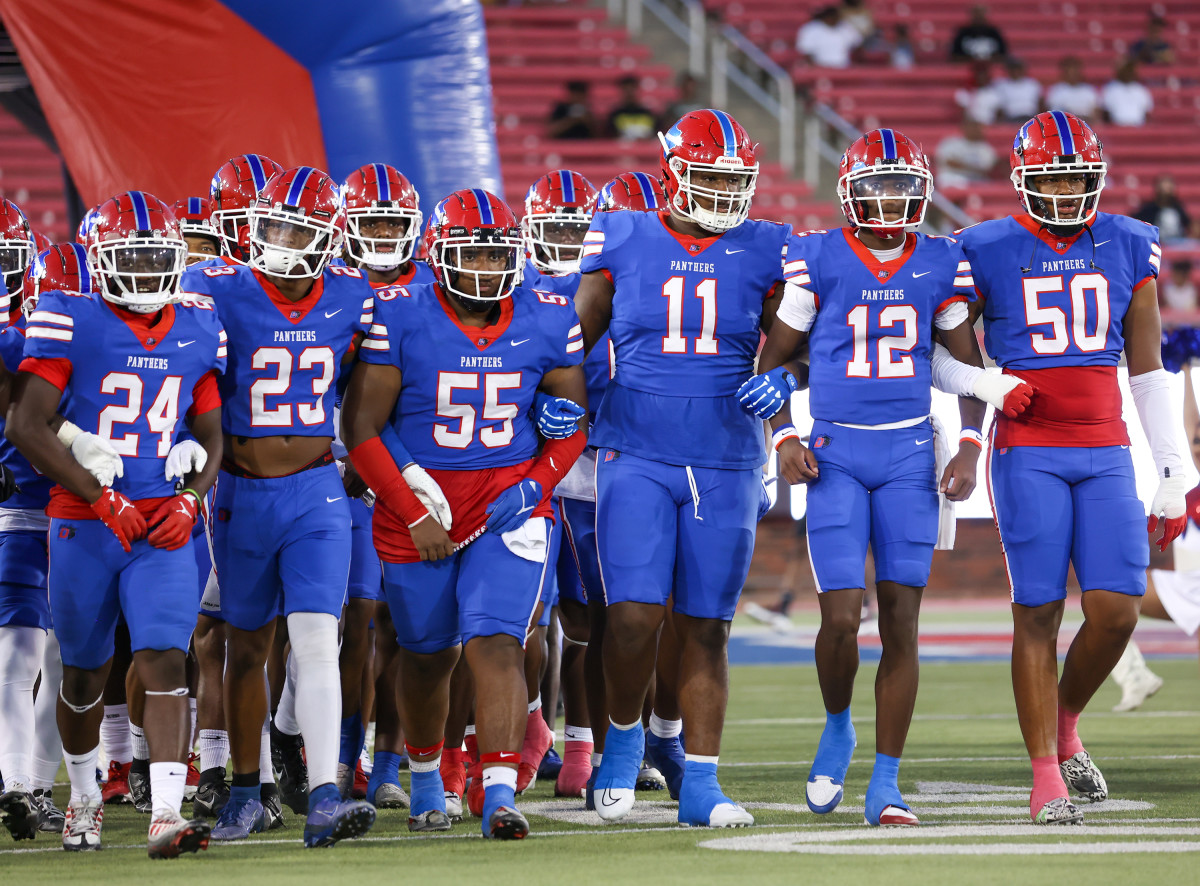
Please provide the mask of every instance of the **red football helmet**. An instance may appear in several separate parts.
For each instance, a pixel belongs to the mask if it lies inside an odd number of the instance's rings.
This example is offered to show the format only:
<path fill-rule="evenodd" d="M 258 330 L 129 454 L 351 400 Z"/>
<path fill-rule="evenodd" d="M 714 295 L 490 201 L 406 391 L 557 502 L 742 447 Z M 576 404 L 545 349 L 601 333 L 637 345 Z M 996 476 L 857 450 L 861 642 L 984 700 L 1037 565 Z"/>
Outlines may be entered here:
<path fill-rule="evenodd" d="M 481 312 L 490 309 L 493 304 L 510 296 L 524 272 L 519 260 L 523 244 L 515 214 L 501 199 L 483 189 L 461 189 L 441 201 L 431 214 L 425 238 L 429 264 L 442 288 L 456 296 L 468 309 Z M 473 278 L 475 291 L 467 292 L 458 286 L 464 275 Z M 467 260 L 477 265 L 487 262 L 500 268 L 466 267 Z"/>
<path fill-rule="evenodd" d="M 35 256 L 49 248 L 53 245 L 53 241 L 46 235 L 36 230 L 31 230 L 34 245 L 33 250 Z"/>
<path fill-rule="evenodd" d="M 355 261 L 376 271 L 390 271 L 408 262 L 421 235 L 422 214 L 419 208 L 419 195 L 410 181 L 393 166 L 376 163 L 364 165 L 350 175 L 342 186 L 347 215 L 346 252 Z M 363 233 L 363 226 L 370 227 L 371 237 Z"/>
<path fill-rule="evenodd" d="M 666 134 L 658 133 L 663 150 L 661 161 L 663 186 L 672 212 L 697 224 L 706 230 L 718 233 L 735 228 L 747 218 L 758 175 L 757 144 L 751 143 L 746 131 L 724 111 L 707 109 L 688 112 Z"/>
<path fill-rule="evenodd" d="M 526 195 L 522 232 L 526 249 L 535 268 L 544 274 L 559 275 L 577 273 L 580 268 L 583 238 L 588 231 L 597 200 L 597 189 L 581 174 L 572 170 L 560 169 L 548 173 L 533 183 Z"/>
<path fill-rule="evenodd" d="M 1068 112 L 1051 110 L 1039 114 L 1027 121 L 1016 134 L 1010 156 L 1011 180 L 1028 215 L 1043 225 L 1072 227 L 1089 224 L 1096 214 L 1100 194 L 1104 188 L 1107 168 L 1101 143 L 1095 133 L 1082 119 Z M 1071 194 L 1065 190 L 1056 196 L 1039 191 L 1036 179 L 1043 176 L 1082 178 L 1082 190 Z"/>
<path fill-rule="evenodd" d="M 211 221 L 211 210 L 208 197 L 189 197 L 175 203 L 173 210 L 185 240 L 191 237 L 201 237 L 210 240 L 216 251 L 212 253 L 194 251 L 193 244 L 189 243 L 188 261 L 189 265 L 220 255 L 221 240 Z"/>
<path fill-rule="evenodd" d="M 85 213 L 78 226 L 75 236 L 75 242 L 86 247 L 88 244 L 91 233 L 95 223 L 98 206 L 94 206 Z"/>
<path fill-rule="evenodd" d="M 63 291 L 86 293 L 92 291 L 92 276 L 86 249 L 77 243 L 72 242 L 53 245 L 39 253 L 24 276 L 21 309 L 26 318 L 32 313 L 42 292 Z"/>
<path fill-rule="evenodd" d="M 597 201 L 597 211 L 605 212 L 619 210 L 646 211 L 654 211 L 664 208 L 667 203 L 666 196 L 660 181 L 648 173 L 642 172 L 626 172 L 615 177 L 601 189 Z"/>
<path fill-rule="evenodd" d="M 325 173 L 310 166 L 300 166 L 282 172 L 273 177 L 261 191 L 250 211 L 249 232 L 249 266 L 268 274 L 281 277 L 319 277 L 331 259 L 340 253 L 346 228 L 346 211 L 340 187 Z"/>
<path fill-rule="evenodd" d="M 109 199 L 98 207 L 88 246 L 88 257 L 99 293 L 108 301 L 139 313 L 152 313 L 178 298 L 181 275 L 186 267 L 187 246 L 171 208 L 152 195 L 139 191 L 129 191 Z"/>
<path fill-rule="evenodd" d="M 0 197 L 0 268 L 4 276 L 6 293 L 2 310 L 7 311 L 10 298 L 20 292 L 24 275 L 35 254 L 30 225 L 21 209 L 10 200 Z"/>
<path fill-rule="evenodd" d="M 247 234 L 249 222 L 249 210 L 268 181 L 276 174 L 283 171 L 279 164 L 261 154 L 244 154 L 230 159 L 217 170 L 210 184 L 209 198 L 211 213 L 211 224 L 220 239 L 223 255 L 244 264 L 248 259 Z"/>
<path fill-rule="evenodd" d="M 842 208 L 851 227 L 863 227 L 887 238 L 902 233 L 906 226 L 919 226 L 924 219 L 933 191 L 933 180 L 927 156 L 914 141 L 894 129 L 877 129 L 866 133 L 855 141 L 843 155 L 840 164 L 837 191 Z"/>

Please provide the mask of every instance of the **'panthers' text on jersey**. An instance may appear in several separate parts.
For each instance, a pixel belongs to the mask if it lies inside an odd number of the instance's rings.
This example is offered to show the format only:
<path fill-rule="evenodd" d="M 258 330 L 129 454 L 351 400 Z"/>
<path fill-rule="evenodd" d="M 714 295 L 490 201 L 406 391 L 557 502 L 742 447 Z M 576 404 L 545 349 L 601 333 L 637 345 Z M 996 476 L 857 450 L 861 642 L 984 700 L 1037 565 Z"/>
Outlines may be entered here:
<path fill-rule="evenodd" d="M 501 301 L 499 320 L 489 327 L 477 328 L 462 324 L 435 284 L 377 291 L 374 322 L 359 355 L 364 362 L 396 366 L 401 371 L 401 390 L 392 421 L 405 447 L 421 467 L 461 471 L 510 466 L 535 456 L 539 440 L 531 414 L 541 377 L 555 368 L 579 364 L 583 357 L 582 332 L 570 298 L 517 287 L 510 298 Z"/>
<path fill-rule="evenodd" d="M 971 270 L 956 239 L 909 233 L 900 256 L 882 263 L 847 227 L 831 231 L 813 231 L 791 237 L 784 265 L 785 279 L 808 292 L 817 309 L 809 330 L 810 366 L 810 412 L 814 419 L 846 424 L 879 425 L 928 416 L 931 404 L 931 353 L 933 327 L 952 328 L 968 320 L 964 302 L 975 299 Z M 789 301 L 799 295 L 789 287 L 778 320 L 793 324 Z"/>
<path fill-rule="evenodd" d="M 113 488 L 135 502 L 173 496 L 174 484 L 165 478 L 164 461 L 175 440 L 180 419 L 193 409 L 202 413 L 220 405 L 211 377 L 226 370 L 226 333 L 210 304 L 188 301 L 166 306 L 157 317 L 120 311 L 95 294 L 53 292 L 42 294 L 27 327 L 22 370 L 33 372 L 72 396 L 62 415 L 74 424 L 109 441 L 123 460 L 125 474 L 114 481 Z M 60 488 L 54 489 L 50 516 L 79 516 L 79 504 L 83 515 L 93 516 L 85 503 Z"/>
<path fill-rule="evenodd" d="M 585 241 L 582 272 L 603 272 L 614 284 L 610 333 L 616 357 L 616 370 L 600 408 L 589 444 L 620 450 L 668 464 L 737 469 L 760 465 L 764 458 L 761 422 L 742 411 L 735 391 L 751 375 L 758 346 L 763 302 L 782 279 L 782 258 L 791 226 L 750 220 L 721 235 L 700 239 L 674 233 L 660 214 L 618 211 L 595 214 Z"/>
<path fill-rule="evenodd" d="M 244 265 L 185 271 L 183 288 L 190 292 L 202 292 L 211 298 L 229 334 L 229 367 L 221 381 L 223 427 L 228 434 L 251 437 L 286 435 L 333 438 L 334 386 L 345 356 L 356 337 L 370 326 L 374 292 L 358 270 L 344 267 L 327 267 L 308 295 L 294 303 L 282 296 L 268 278 Z"/>

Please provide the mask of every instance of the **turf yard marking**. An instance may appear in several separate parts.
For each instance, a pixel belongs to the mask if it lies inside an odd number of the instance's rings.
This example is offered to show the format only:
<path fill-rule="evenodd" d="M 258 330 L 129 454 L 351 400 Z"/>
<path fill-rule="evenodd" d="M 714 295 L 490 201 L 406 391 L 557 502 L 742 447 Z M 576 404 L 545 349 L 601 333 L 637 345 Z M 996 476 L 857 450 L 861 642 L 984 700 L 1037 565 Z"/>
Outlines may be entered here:
<path fill-rule="evenodd" d="M 1024 755 L 1006 755 L 1002 756 L 909 757 L 904 757 L 904 765 L 921 764 L 968 763 L 993 762 L 1028 762 L 1028 757 Z M 1186 754 L 1174 755 L 1113 755 L 1105 754 L 1102 761 L 1167 761 L 1200 759 L 1200 755 Z M 721 762 L 721 767 L 779 767 L 810 766 L 813 760 L 802 760 L 752 762 L 740 761 Z M 851 766 L 873 766 L 875 761 L 868 759 L 851 760 Z"/>
<path fill-rule="evenodd" d="M 914 714 L 912 722 L 955 722 L 962 721 L 1009 720 L 1016 721 L 1015 712 L 995 712 L 991 713 L 957 714 Z M 1200 717 L 1200 711 L 1141 711 L 1117 713 L 1105 711 L 1088 711 L 1088 718 L 1115 718 L 1121 720 L 1167 718 L 1191 718 Z M 796 717 L 794 718 L 769 718 L 731 719 L 726 721 L 726 726 L 777 726 L 808 725 L 825 726 L 826 717 Z M 855 716 L 854 723 L 874 723 L 876 719 L 874 716 Z"/>
<path fill-rule="evenodd" d="M 918 855 L 1081 855 L 1180 852 L 1200 852 L 1200 839 L 1183 840 L 1179 837 L 1200 837 L 1200 827 L 1088 826 L 1051 828 L 1021 824 L 978 826 L 926 826 L 908 829 L 811 830 L 780 833 L 764 833 L 702 841 L 698 845 L 702 848 L 721 850 L 838 855 L 907 856 Z M 924 841 L 957 839 L 1000 838 L 1005 842 L 938 843 Z M 1015 838 L 1056 838 L 1057 842 L 1019 841 Z M 1145 837 L 1175 837 L 1171 840 L 1149 840 Z M 1137 840 L 1112 840 L 1113 837 L 1133 837 Z"/>

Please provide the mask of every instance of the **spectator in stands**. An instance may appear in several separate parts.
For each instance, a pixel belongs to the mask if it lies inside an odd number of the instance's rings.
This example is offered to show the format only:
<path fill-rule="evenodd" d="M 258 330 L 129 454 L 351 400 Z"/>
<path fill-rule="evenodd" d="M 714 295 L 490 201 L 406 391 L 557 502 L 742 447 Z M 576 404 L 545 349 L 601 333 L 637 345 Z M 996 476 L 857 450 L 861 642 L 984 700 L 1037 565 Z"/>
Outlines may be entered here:
<path fill-rule="evenodd" d="M 880 49 L 883 45 L 882 33 L 876 23 L 872 13 L 863 0 L 842 0 L 840 8 L 840 24 L 846 27 L 851 28 L 859 35 L 859 44 L 863 49 L 868 51 Z"/>
<path fill-rule="evenodd" d="M 973 87 L 956 90 L 955 100 L 959 106 L 963 108 L 967 116 L 984 125 L 989 125 L 995 122 L 1000 112 L 1002 97 L 999 86 L 992 78 L 990 62 L 975 62 L 972 66 Z"/>
<path fill-rule="evenodd" d="M 555 105 L 550 114 L 549 127 L 549 134 L 551 138 L 572 139 L 586 139 L 596 137 L 598 128 L 590 103 L 590 89 L 587 81 L 576 80 L 566 83 L 567 95 L 565 100 Z"/>
<path fill-rule="evenodd" d="M 668 107 L 661 122 L 661 126 L 664 131 L 678 121 L 682 116 L 690 111 L 708 107 L 700 98 L 701 83 L 699 79 L 687 72 L 682 72 L 679 77 L 677 83 L 678 96 Z"/>
<path fill-rule="evenodd" d="M 1144 125 L 1147 115 L 1153 108 L 1153 98 L 1149 90 L 1138 78 L 1137 64 L 1133 59 L 1125 58 L 1118 61 L 1114 78 L 1104 86 L 1101 95 L 1101 105 L 1106 119 L 1118 126 L 1138 127 Z"/>
<path fill-rule="evenodd" d="M 1174 64 L 1174 56 L 1170 45 L 1164 37 L 1166 23 L 1164 19 L 1151 13 L 1148 20 L 1145 34 L 1131 45 L 1129 51 L 1130 58 L 1140 63 L 1147 64 Z"/>
<path fill-rule="evenodd" d="M 1000 95 L 999 116 L 1005 120 L 1024 122 L 1037 114 L 1041 108 L 1040 101 L 1042 89 L 1041 84 L 1028 74 L 1025 63 L 1019 59 L 1011 57 L 1005 61 L 1006 76 L 996 81 L 996 87 Z"/>
<path fill-rule="evenodd" d="M 653 138 L 657 130 L 657 115 L 640 101 L 639 94 L 640 83 L 637 76 L 628 75 L 617 81 L 621 92 L 621 100 L 619 105 L 611 111 L 608 120 L 608 127 L 611 135 L 624 140 L 636 140 Z"/>
<path fill-rule="evenodd" d="M 854 27 L 841 22 L 841 12 L 837 6 L 829 6 L 818 10 L 810 21 L 801 26 L 797 33 L 796 48 L 814 66 L 830 68 L 846 68 L 851 64 L 852 51 L 861 44 L 861 37 Z"/>
<path fill-rule="evenodd" d="M 1083 81 L 1082 75 L 1083 69 L 1079 59 L 1069 55 L 1060 61 L 1060 80 L 1048 88 L 1046 95 L 1047 109 L 1061 110 L 1069 112 L 1086 119 L 1093 117 L 1097 109 L 1098 95 L 1094 86 Z"/>
<path fill-rule="evenodd" d="M 999 159 L 997 154 L 986 140 L 981 124 L 968 116 L 964 116 L 959 133 L 948 136 L 939 143 L 935 151 L 937 187 L 945 189 L 968 188 L 970 184 L 990 180 Z"/>
<path fill-rule="evenodd" d="M 1154 196 L 1140 206 L 1133 215 L 1138 219 L 1158 227 L 1161 241 L 1166 242 L 1177 241 L 1200 235 L 1199 223 L 1195 226 L 1177 193 L 1175 183 L 1171 176 L 1163 175 L 1156 180 Z"/>
<path fill-rule="evenodd" d="M 1192 278 L 1193 265 L 1191 261 L 1185 259 L 1172 262 L 1169 276 L 1163 283 L 1159 291 L 1161 307 L 1171 310 L 1193 312 L 1200 308 L 1197 302 L 1197 290 Z"/>
<path fill-rule="evenodd" d="M 953 39 L 950 55 L 952 60 L 999 60 L 1008 54 L 1006 41 L 999 29 L 989 21 L 987 6 L 977 4 L 972 10 L 970 20 L 959 28 Z"/>
<path fill-rule="evenodd" d="M 894 25 L 892 38 L 890 46 L 890 61 L 893 68 L 907 70 L 912 68 L 915 62 L 915 50 L 910 37 L 907 24 L 901 22 Z"/>

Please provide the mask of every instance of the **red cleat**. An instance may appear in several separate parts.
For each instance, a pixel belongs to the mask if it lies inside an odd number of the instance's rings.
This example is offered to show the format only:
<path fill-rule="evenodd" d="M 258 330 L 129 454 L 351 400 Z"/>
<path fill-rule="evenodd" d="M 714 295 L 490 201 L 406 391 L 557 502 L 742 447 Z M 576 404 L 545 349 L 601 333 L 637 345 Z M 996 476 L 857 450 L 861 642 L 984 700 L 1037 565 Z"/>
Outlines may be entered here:
<path fill-rule="evenodd" d="M 198 766 L 199 754 L 194 752 L 189 754 L 187 775 L 185 785 L 184 798 L 185 802 L 189 802 L 193 801 L 199 785 L 200 777 L 200 772 Z"/>
<path fill-rule="evenodd" d="M 110 761 L 108 773 L 108 778 L 101 791 L 102 799 L 105 804 L 113 803 L 122 804 L 132 804 L 132 796 L 128 780 L 132 761 L 122 764 L 115 761 Z"/>
<path fill-rule="evenodd" d="M 542 715 L 540 710 L 528 714 L 526 730 L 517 776 L 516 793 L 520 794 L 533 786 L 536 782 L 538 768 L 547 752 L 553 744 L 554 736 Z"/>
<path fill-rule="evenodd" d="M 583 798 L 587 783 L 592 773 L 591 759 L 594 747 L 592 742 L 572 741 L 565 743 L 563 766 L 558 775 L 555 787 L 555 796 Z"/>
<path fill-rule="evenodd" d="M 361 755 L 356 764 L 352 789 L 351 790 L 351 797 L 356 800 L 365 800 L 367 791 L 368 778 L 364 772 Z"/>

